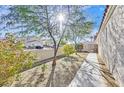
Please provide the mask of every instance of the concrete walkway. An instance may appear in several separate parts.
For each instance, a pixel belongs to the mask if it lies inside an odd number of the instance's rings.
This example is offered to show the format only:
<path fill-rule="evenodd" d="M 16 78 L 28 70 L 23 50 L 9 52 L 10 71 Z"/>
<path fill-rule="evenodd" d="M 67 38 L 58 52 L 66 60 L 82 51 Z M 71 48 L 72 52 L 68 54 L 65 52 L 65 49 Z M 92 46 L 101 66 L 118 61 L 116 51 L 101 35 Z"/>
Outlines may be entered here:
<path fill-rule="evenodd" d="M 96 53 L 89 53 L 86 59 L 83 64 L 82 64 L 80 69 L 78 71 L 76 75 L 70 84 L 69 87 L 104 87 L 108 86 L 106 85 L 100 72 L 100 67 L 98 62 L 97 55 Z"/>

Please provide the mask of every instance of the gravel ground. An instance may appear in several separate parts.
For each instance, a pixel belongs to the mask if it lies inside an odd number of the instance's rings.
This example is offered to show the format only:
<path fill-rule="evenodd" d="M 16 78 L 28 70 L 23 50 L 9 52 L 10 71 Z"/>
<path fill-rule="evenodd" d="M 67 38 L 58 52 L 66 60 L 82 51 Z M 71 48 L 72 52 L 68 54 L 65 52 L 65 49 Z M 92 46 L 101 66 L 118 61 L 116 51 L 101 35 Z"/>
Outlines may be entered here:
<path fill-rule="evenodd" d="M 52 62 L 47 63 L 45 64 L 47 67 L 43 73 L 42 65 L 36 67 L 26 71 L 22 72 L 20 77 L 19 80 L 14 80 L 14 82 L 10 85 L 7 86 L 18 87 L 43 87 L 47 86 L 56 87 L 64 87 L 68 86 L 74 77 L 76 73 L 80 67 L 84 59 L 85 57 L 86 59 L 87 53 L 78 53 L 78 56 L 74 54 L 69 57 L 65 57 L 58 60 L 57 59 L 57 64 L 55 68 L 54 74 L 52 79 L 50 79 L 50 77 L 52 69 Z M 52 84 L 49 85 L 48 81 L 52 81 Z"/>
<path fill-rule="evenodd" d="M 50 48 L 45 49 L 47 48 L 43 49 L 30 49 L 24 50 L 30 52 L 31 52 L 36 55 L 36 60 L 39 61 L 52 57 L 53 57 L 53 53 L 54 55 L 53 50 L 54 49 Z M 59 48 L 57 55 L 62 55 L 63 53 L 62 48 Z"/>

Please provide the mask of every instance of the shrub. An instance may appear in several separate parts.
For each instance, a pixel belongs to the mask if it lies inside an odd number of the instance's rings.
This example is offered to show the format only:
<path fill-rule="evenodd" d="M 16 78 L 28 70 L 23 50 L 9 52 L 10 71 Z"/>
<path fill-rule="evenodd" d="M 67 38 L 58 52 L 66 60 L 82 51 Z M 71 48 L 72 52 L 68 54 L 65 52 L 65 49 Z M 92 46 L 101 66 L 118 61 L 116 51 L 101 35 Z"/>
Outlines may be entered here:
<path fill-rule="evenodd" d="M 7 36 L 6 34 L 6 39 L 0 41 L 0 86 L 1 86 L 6 83 L 7 83 L 8 80 L 15 75 L 16 75 L 22 70 L 26 68 L 28 68 L 32 66 L 33 56 L 30 52 L 25 52 L 23 48 L 24 48 L 24 46 L 23 42 L 19 41 L 16 41 L 14 37 L 12 35 L 8 34 Z"/>
<path fill-rule="evenodd" d="M 74 45 L 76 46 L 76 50 L 80 52 L 83 48 L 83 44 L 76 44 L 78 45 Z"/>
<path fill-rule="evenodd" d="M 74 53 L 75 53 L 75 49 L 72 45 L 68 44 L 67 44 L 63 46 L 63 51 L 66 56 L 68 56 Z"/>

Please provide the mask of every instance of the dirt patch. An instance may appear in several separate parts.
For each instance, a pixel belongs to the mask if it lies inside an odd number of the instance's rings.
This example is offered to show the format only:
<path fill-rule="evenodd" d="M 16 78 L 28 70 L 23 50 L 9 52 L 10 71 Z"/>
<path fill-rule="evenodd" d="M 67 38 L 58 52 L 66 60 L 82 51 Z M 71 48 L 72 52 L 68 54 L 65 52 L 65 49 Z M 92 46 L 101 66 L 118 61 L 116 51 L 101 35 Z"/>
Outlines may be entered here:
<path fill-rule="evenodd" d="M 80 67 L 87 55 L 87 53 L 78 53 L 78 55 L 76 55 L 74 54 L 69 57 L 65 57 L 58 60 L 57 59 L 57 64 L 55 68 L 53 70 L 52 67 L 52 62 L 46 63 L 45 65 L 46 67 L 43 73 L 43 65 L 38 66 L 29 70 L 25 71 L 21 73 L 21 76 L 19 80 L 14 80 L 14 82 L 10 85 L 8 86 L 23 87 L 44 87 L 48 86 L 55 87 L 64 87 L 68 86 L 74 77 L 76 73 Z M 53 75 L 52 77 L 51 79 L 51 75 Z M 48 83 L 51 82 L 53 83 Z M 54 72 L 51 72 L 52 71 Z"/>

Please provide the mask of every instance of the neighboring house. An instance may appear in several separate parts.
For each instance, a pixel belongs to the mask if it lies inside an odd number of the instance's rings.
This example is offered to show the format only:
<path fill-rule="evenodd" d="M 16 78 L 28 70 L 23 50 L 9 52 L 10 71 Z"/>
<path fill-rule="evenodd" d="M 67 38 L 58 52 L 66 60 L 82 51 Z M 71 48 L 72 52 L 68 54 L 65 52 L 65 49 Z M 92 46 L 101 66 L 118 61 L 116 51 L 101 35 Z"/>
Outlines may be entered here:
<path fill-rule="evenodd" d="M 43 44 L 40 42 L 36 40 L 32 40 L 30 41 L 26 41 L 25 43 L 25 47 L 28 48 L 35 48 L 39 46 L 39 47 L 43 47 Z"/>
<path fill-rule="evenodd" d="M 37 46 L 43 48 L 43 42 L 42 41 L 44 40 L 42 40 L 37 37 L 30 36 L 30 37 L 21 38 L 17 38 L 17 40 L 22 40 L 24 42 L 25 46 L 25 48 L 36 48 Z"/>
<path fill-rule="evenodd" d="M 51 47 L 52 49 L 53 45 L 50 38 L 44 38 L 31 36 L 29 37 L 21 38 L 17 38 L 17 40 L 22 40 L 24 43 L 26 48 L 36 48 L 36 46 L 40 47 L 44 47 L 42 46 L 47 47 Z"/>

